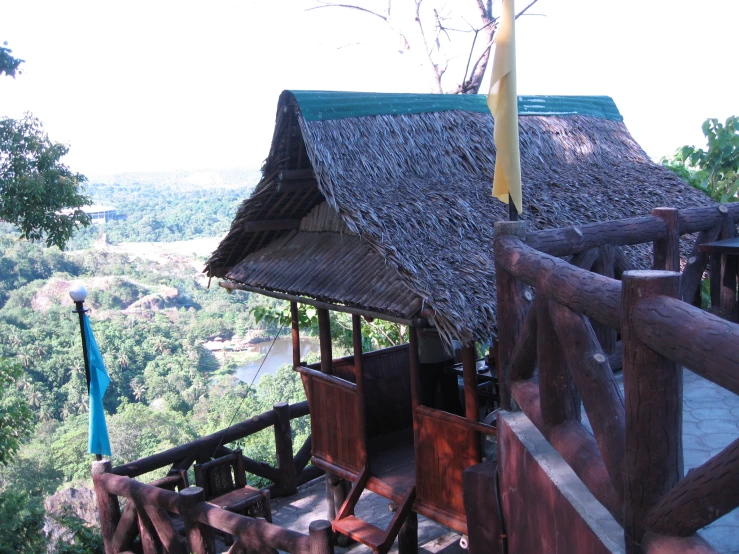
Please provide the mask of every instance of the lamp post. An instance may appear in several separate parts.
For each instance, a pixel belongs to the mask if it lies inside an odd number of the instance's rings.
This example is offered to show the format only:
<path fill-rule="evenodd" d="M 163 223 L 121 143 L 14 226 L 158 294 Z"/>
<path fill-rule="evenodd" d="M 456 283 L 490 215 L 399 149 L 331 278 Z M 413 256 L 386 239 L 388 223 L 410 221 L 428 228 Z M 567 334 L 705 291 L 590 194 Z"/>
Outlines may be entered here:
<path fill-rule="evenodd" d="M 87 389 L 89 395 L 90 383 L 90 371 L 86 337 L 84 329 L 84 314 L 88 311 L 83 305 L 87 295 L 86 287 L 80 282 L 74 282 L 70 288 L 69 293 L 70 297 L 75 303 L 76 308 L 73 312 L 79 314 L 79 319 L 82 343 Z"/>

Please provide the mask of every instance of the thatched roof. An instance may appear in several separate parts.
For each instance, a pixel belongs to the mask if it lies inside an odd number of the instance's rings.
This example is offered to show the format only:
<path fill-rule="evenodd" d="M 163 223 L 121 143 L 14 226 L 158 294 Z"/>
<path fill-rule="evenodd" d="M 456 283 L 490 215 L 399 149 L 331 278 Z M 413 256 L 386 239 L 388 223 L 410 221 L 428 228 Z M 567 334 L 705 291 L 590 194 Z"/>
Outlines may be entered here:
<path fill-rule="evenodd" d="M 434 309 L 436 324 L 445 334 L 464 341 L 494 336 L 496 319 L 495 273 L 491 248 L 494 222 L 507 219 L 507 207 L 490 196 L 495 160 L 492 119 L 481 96 L 393 95 L 284 91 L 280 97 L 273 143 L 258 187 L 241 206 L 230 231 L 208 262 L 206 272 L 254 287 L 410 318 L 425 304 Z M 711 204 L 709 199 L 677 178 L 670 171 L 653 163 L 629 134 L 612 100 L 607 97 L 521 97 L 519 101 L 524 215 L 532 230 L 645 215 L 655 206 L 688 207 Z"/>

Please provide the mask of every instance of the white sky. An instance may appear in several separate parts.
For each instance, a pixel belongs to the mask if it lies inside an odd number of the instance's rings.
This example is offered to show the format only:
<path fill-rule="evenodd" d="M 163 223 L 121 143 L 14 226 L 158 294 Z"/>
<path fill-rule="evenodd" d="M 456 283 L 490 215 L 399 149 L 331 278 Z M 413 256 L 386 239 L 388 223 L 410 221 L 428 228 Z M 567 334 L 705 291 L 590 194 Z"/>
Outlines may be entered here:
<path fill-rule="evenodd" d="M 278 95 L 282 89 L 303 89 L 428 92 L 426 83 L 408 55 L 400 55 L 378 19 L 341 9 L 304 10 L 315 3 L 309 0 L 173 1 L 158 0 L 115 2 L 0 0 L 0 42 L 7 40 L 15 55 L 26 60 L 22 76 L 0 79 L 0 115 L 16 117 L 29 110 L 43 121 L 52 139 L 70 144 L 71 150 L 65 162 L 88 176 L 127 171 L 161 171 L 235 167 L 258 168 L 268 152 Z M 545 14 L 517 20 L 518 94 L 604 94 L 613 97 L 633 135 L 653 158 L 668 154 L 683 144 L 703 144 L 700 124 L 707 118 L 739 114 L 736 33 L 739 3 L 734 0 L 540 0 L 531 12 Z M 448 7 L 467 5 L 475 0 L 449 0 Z M 528 2 L 517 0 L 519 10 Z"/>

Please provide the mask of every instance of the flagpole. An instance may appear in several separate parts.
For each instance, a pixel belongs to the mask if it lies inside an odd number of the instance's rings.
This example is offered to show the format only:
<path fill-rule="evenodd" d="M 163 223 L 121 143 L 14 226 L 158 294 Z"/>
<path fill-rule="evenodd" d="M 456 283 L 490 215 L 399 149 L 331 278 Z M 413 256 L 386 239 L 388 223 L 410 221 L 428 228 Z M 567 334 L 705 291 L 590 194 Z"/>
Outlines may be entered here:
<path fill-rule="evenodd" d="M 70 296 L 75 303 L 76 309 L 71 313 L 78 313 L 79 317 L 83 353 L 85 368 L 86 381 L 88 396 L 90 392 L 90 372 L 88 350 L 86 336 L 84 328 L 84 315 L 88 310 L 84 308 L 84 304 L 87 294 L 86 288 L 81 283 L 73 286 L 69 292 Z M 99 454 L 95 454 L 97 461 L 101 461 L 103 457 Z"/>
<path fill-rule="evenodd" d="M 518 221 L 519 219 L 519 214 L 514 203 L 512 199 L 509 194 L 509 200 L 508 204 L 509 210 L 509 221 Z"/>

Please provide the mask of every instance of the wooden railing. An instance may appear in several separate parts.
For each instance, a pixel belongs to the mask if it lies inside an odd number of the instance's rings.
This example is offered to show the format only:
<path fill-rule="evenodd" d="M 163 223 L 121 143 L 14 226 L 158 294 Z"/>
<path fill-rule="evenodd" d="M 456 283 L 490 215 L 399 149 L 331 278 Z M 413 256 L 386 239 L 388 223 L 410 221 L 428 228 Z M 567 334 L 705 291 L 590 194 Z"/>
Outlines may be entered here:
<path fill-rule="evenodd" d="M 269 488 L 273 497 L 295 494 L 297 486 L 323 474 L 322 470 L 309 464 L 311 453 L 310 436 L 294 457 L 290 421 L 309 414 L 307 401 L 292 405 L 285 403 L 276 404 L 272 410 L 213 434 L 140 460 L 113 467 L 107 461 L 93 463 L 93 476 L 106 554 L 130 551 L 136 538 L 140 537 L 141 547 L 145 554 L 156 551 L 160 543 L 170 553 L 180 552 L 213 553 L 212 529 L 216 529 L 236 536 L 238 540 L 232 551 L 239 552 L 244 548 L 271 552 L 275 549 L 300 554 L 330 552 L 330 523 L 315 521 L 308 536 L 259 520 L 231 513 L 204 502 L 204 493 L 200 487 L 190 486 L 177 493 L 167 489 L 183 483 L 182 476 L 193 463 L 200 463 L 231 452 L 225 445 L 268 428 L 274 427 L 277 462 L 276 467 L 244 457 L 247 472 L 274 482 Z M 151 484 L 141 483 L 133 478 L 170 466 L 167 477 Z M 184 541 L 175 530 L 172 515 L 183 517 L 186 537 Z M 119 496 L 128 499 L 122 514 Z"/>
<path fill-rule="evenodd" d="M 498 367 L 503 369 L 501 392 L 503 408 L 520 407 L 598 499 L 624 527 L 627 552 L 634 553 L 662 546 L 665 552 L 713 552 L 711 546 L 692 534 L 739 505 L 739 440 L 683 478 L 682 443 L 682 366 L 730 390 L 739 394 L 739 325 L 686 303 L 695 299 L 708 258 L 700 253 L 700 243 L 734 236 L 739 205 L 684 210 L 656 208 L 652 216 L 526 234 L 524 221 L 496 224 L 495 250 L 498 297 L 499 347 Z M 736 275 L 726 275 L 719 258 L 710 259 L 714 302 L 735 319 Z M 653 243 L 654 271 L 632 271 L 619 246 Z M 679 249 L 681 235 L 699 233 L 681 276 Z M 611 362 L 623 364 L 624 396 L 620 393 Z M 581 401 L 592 425 L 592 432 L 580 422 Z M 572 256 L 568 262 L 553 256 Z M 623 342 L 615 342 L 619 331 Z"/>

